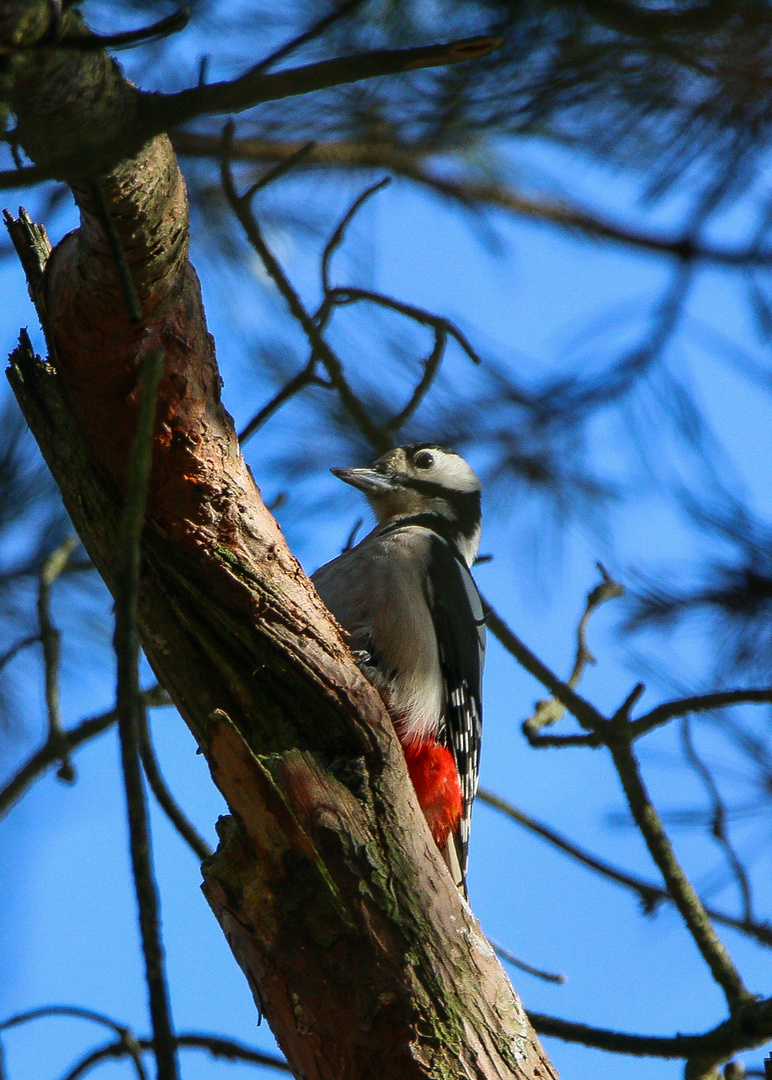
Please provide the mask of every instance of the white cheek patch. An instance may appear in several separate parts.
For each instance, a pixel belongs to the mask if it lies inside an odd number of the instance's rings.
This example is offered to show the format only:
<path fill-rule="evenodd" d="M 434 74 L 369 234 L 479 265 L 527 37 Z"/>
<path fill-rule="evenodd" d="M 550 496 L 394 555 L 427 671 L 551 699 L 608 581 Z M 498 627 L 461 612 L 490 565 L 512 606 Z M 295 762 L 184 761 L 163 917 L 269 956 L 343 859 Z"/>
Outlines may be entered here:
<path fill-rule="evenodd" d="M 434 451 L 437 460 L 433 468 L 424 473 L 425 478 L 434 482 L 441 484 L 451 490 L 462 492 L 472 492 L 480 490 L 481 485 L 478 478 L 468 464 L 459 456 L 438 451 Z"/>

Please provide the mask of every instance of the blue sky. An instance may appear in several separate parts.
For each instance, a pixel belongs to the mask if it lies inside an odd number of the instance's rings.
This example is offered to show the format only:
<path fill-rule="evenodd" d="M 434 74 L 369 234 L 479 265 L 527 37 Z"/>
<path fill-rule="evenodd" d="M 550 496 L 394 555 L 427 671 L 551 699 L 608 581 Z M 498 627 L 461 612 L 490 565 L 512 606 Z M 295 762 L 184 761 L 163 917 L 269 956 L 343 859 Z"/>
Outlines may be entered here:
<path fill-rule="evenodd" d="M 493 256 L 469 222 L 398 180 L 363 209 L 335 266 L 341 280 L 363 282 L 457 320 L 483 354 L 527 377 L 608 360 L 614 344 L 640 333 L 673 272 L 669 262 L 494 214 L 502 254 Z M 471 902 L 487 933 L 525 961 L 567 975 L 562 987 L 514 971 L 511 976 L 528 1009 L 621 1030 L 662 1035 L 705 1030 L 725 1017 L 723 999 L 674 910 L 644 918 L 633 895 L 588 873 L 482 805 L 473 822 L 470 880 Z M 114 730 L 77 755 L 78 783 L 70 789 L 48 775 L 0 825 L 0 1016 L 53 1002 L 99 1009 L 146 1034 L 147 1020 Z M 625 441 L 622 421 L 600 421 L 593 430 L 593 457 L 601 471 L 625 478 L 633 493 L 600 530 L 579 519 L 551 528 L 540 505 L 518 484 L 488 497 L 483 549 L 495 558 L 476 572 L 482 591 L 533 649 L 560 674 L 571 668 L 575 626 L 600 557 L 622 582 L 667 564 L 684 565 L 704 546 L 664 496 L 659 473 L 637 461 Z M 492 641 L 486 671 L 482 783 L 616 864 L 658 880 L 636 831 L 609 824 L 609 813 L 623 808 L 618 779 L 602 750 L 529 750 L 518 727 L 543 691 Z M 734 481 L 761 513 L 770 513 L 770 402 L 706 346 L 712 328 L 763 358 L 741 289 L 728 272 L 701 272 L 666 360 L 690 383 L 728 454 Z M 223 1033 L 264 1048 L 274 1045 L 266 1025 L 259 1027 L 248 989 L 200 892 L 197 862 L 154 806 L 152 821 L 175 1023 L 179 1029 Z M 366 514 L 357 494 L 328 475 L 329 466 L 361 463 L 335 459 L 316 426 L 320 421 L 300 402 L 272 420 L 246 451 L 265 496 L 288 495 L 277 517 L 308 572 L 337 553 L 355 519 Z M 270 384 L 249 358 L 261 338 L 302 359 L 302 336 L 275 315 L 281 308 L 250 257 L 228 271 L 202 232 L 191 243 L 225 382 L 223 399 L 240 427 L 270 394 Z M 521 169 L 591 205 L 663 229 L 680 220 L 680 196 L 644 213 L 634 182 L 536 140 L 504 148 Z M 110 706 L 114 690 L 108 627 L 65 620 L 63 712 L 68 725 Z M 164 774 L 183 807 L 211 843 L 222 803 L 182 721 L 168 708 L 153 713 L 153 730 Z M 9 1080 L 53 1079 L 104 1036 L 86 1022 L 56 1019 L 16 1029 L 4 1039 Z M 637 655 L 614 632 L 620 613 L 611 603 L 595 616 L 589 633 L 598 665 L 588 672 L 581 690 L 603 709 L 623 700 L 640 671 Z M 680 761 L 677 730 L 664 729 L 640 745 L 646 781 L 662 811 L 705 804 L 702 790 Z M 658 1080 L 681 1075 L 680 1063 L 613 1056 L 547 1039 L 546 1045 L 563 1077 L 575 1079 Z M 41 660 L 31 653 L 18 661 L 19 708 L 0 763 L 8 774 L 36 745 L 43 731 Z M 703 684 L 710 661 L 698 626 L 664 643 L 652 637 L 634 645 L 657 665 L 675 672 L 688 691 Z M 314 300 L 320 240 L 272 226 L 268 237 L 309 304 Z M 11 351 L 19 325 L 27 324 L 41 344 L 18 265 L 9 259 L 0 265 L 0 285 L 9 317 L 0 328 L 0 351 Z M 738 847 L 751 861 L 759 915 L 770 911 L 769 824 L 754 818 L 737 829 Z M 722 865 L 719 851 L 702 832 L 675 831 L 677 851 L 699 887 Z M 381 324 L 359 319 L 334 333 L 342 354 L 355 372 L 367 355 L 382 356 Z M 769 958 L 740 934 L 720 930 L 751 990 L 772 994 Z M 287 182 L 334 221 L 367 182 L 362 177 L 342 183 Z M 297 487 L 274 472 L 277 442 L 318 444 L 318 468 Z M 714 728 L 700 724 L 696 735 L 704 755 L 742 791 L 744 767 Z M 185 1080 L 231 1075 L 244 1069 L 188 1053 L 182 1060 Z M 450 354 L 444 387 L 474 387 L 478 375 L 463 355 Z M 747 234 L 750 205 L 716 224 L 717 235 L 729 243 Z M 661 451 L 688 486 L 694 465 L 663 430 Z M 710 895 L 711 902 L 736 912 L 738 903 L 731 881 Z M 89 603 L 88 612 L 107 620 L 109 607 L 103 592 Z M 127 1062 L 102 1066 L 104 1078 L 130 1075 Z M 54 241 L 75 223 L 69 211 L 54 222 Z M 673 694 L 652 680 L 645 706 Z M 767 713 L 745 711 L 761 733 Z M 34 210 L 36 195 L 21 199 Z"/>

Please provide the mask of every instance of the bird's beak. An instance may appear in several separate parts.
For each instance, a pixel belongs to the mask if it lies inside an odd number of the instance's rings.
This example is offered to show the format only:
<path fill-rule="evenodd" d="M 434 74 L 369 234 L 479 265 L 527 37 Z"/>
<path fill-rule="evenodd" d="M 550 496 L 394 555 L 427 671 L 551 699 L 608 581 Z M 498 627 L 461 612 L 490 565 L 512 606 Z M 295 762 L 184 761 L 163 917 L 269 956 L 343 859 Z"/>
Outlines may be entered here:
<path fill-rule="evenodd" d="M 392 489 L 393 485 L 388 477 L 370 468 L 334 468 L 330 471 L 337 477 L 368 495 L 375 495 Z"/>

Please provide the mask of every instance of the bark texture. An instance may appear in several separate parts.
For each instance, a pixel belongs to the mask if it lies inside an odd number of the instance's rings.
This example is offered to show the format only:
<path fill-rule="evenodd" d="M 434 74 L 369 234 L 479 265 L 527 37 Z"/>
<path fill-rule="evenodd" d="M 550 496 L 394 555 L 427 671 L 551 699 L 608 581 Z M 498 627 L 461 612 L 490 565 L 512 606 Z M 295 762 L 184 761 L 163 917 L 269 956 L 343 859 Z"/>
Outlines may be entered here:
<path fill-rule="evenodd" d="M 44 233 L 23 218 L 10 224 L 49 344 L 48 363 L 35 358 L 25 340 L 11 357 L 10 381 L 89 553 L 109 586 L 143 358 L 160 345 L 167 360 L 159 397 L 140 586 L 140 633 L 150 663 L 198 740 L 233 815 L 220 822 L 221 847 L 204 866 L 204 892 L 296 1075 L 320 1080 L 555 1077 L 518 1000 L 471 912 L 452 885 L 417 805 L 390 722 L 378 696 L 353 662 L 335 624 L 283 540 L 242 458 L 230 418 L 220 402 L 220 379 L 195 273 L 187 260 L 188 218 L 184 185 L 167 137 L 159 135 L 107 173 L 73 185 L 82 224 L 50 254 Z M 118 130 L 132 97 L 115 66 L 97 53 L 62 57 L 54 51 L 6 57 L 4 79 L 20 89 L 11 95 L 25 148 L 39 165 L 61 152 L 50 142 L 52 109 L 67 140 Z M 44 33 L 48 5 L 18 0 L 0 11 L 0 46 Z M 101 201 L 105 199 L 144 314 L 140 326 L 130 324 Z M 99 79 L 100 93 L 82 93 Z"/>

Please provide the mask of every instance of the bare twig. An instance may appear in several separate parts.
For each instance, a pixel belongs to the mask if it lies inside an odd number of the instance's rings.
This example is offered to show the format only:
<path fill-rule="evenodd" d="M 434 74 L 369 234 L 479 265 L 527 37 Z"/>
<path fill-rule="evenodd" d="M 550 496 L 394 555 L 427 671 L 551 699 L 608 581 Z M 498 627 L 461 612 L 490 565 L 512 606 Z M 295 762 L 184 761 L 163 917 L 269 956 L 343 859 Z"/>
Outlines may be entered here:
<path fill-rule="evenodd" d="M 568 685 L 575 688 L 580 681 L 587 665 L 597 662 L 587 646 L 586 631 L 589 620 L 596 608 L 611 599 L 618 598 L 624 594 L 624 587 L 610 577 L 602 563 L 597 563 L 597 568 L 603 580 L 591 590 L 587 597 L 586 607 L 577 627 L 577 646 L 574 666 L 568 680 Z"/>
<path fill-rule="evenodd" d="M 563 985 L 566 981 L 565 975 L 557 973 L 553 973 L 537 968 L 522 961 L 517 958 L 510 952 L 498 943 L 489 938 L 491 944 L 498 956 L 506 962 L 522 971 L 547 982 Z"/>
<path fill-rule="evenodd" d="M 729 838 L 727 827 L 727 816 L 726 807 L 714 778 L 706 765 L 699 756 L 693 738 L 689 716 L 682 718 L 681 734 L 685 757 L 701 780 L 710 800 L 712 808 L 711 821 L 711 833 L 724 852 L 728 863 L 737 883 L 742 900 L 744 917 L 747 922 L 753 922 L 752 895 L 749 877 Z"/>
<path fill-rule="evenodd" d="M 434 330 L 441 329 L 456 341 L 473 362 L 477 364 L 481 363 L 481 359 L 462 331 L 449 319 L 436 315 L 416 306 L 370 290 L 346 286 L 329 289 L 329 300 L 337 307 L 359 302 L 368 302 L 390 309 Z"/>
<path fill-rule="evenodd" d="M 179 1035 L 176 1039 L 177 1049 L 199 1049 L 209 1052 L 213 1058 L 241 1062 L 273 1069 L 285 1073 L 291 1072 L 287 1063 L 277 1056 L 253 1049 L 234 1040 L 212 1035 L 191 1033 Z M 128 1051 L 121 1039 L 96 1049 L 87 1054 L 63 1076 L 61 1080 L 76 1080 L 105 1060 L 120 1059 L 127 1056 Z M 152 1050 L 152 1041 L 145 1039 L 137 1040 L 137 1048 L 142 1051 Z"/>
<path fill-rule="evenodd" d="M 299 296 L 265 241 L 256 220 L 243 196 L 237 195 L 230 167 L 229 150 L 233 135 L 232 123 L 225 128 L 223 139 L 223 154 L 221 172 L 225 195 L 253 247 L 260 257 L 269 275 L 276 285 L 294 317 L 305 332 L 313 351 L 318 357 L 340 397 L 342 403 L 367 440 L 383 452 L 391 447 L 391 441 L 373 421 L 367 410 L 351 388 L 345 376 L 341 362 L 326 342 L 314 321 L 307 311 Z"/>
<path fill-rule="evenodd" d="M 0 1022 L 0 1030 L 8 1030 L 14 1027 L 39 1019 L 51 1016 L 69 1016 L 90 1021 L 108 1027 L 118 1034 L 126 1030 L 125 1026 L 107 1015 L 96 1011 L 77 1006 L 57 1005 L 43 1006 L 16 1014 Z"/>
<path fill-rule="evenodd" d="M 47 741 L 29 758 L 0 790 L 0 818 L 11 808 L 31 785 L 59 760 L 61 749 L 59 745 L 52 745 Z M 117 711 L 113 709 L 85 720 L 64 733 L 70 753 L 89 742 L 117 722 Z M 158 686 L 142 692 L 145 707 L 158 707 L 170 704 L 166 692 Z"/>
<path fill-rule="evenodd" d="M 480 789 L 477 796 L 479 800 L 546 841 L 571 858 L 602 876 L 638 894 L 645 913 L 652 913 L 661 902 L 674 902 L 667 890 L 655 883 L 635 876 L 601 859 L 505 799 L 485 789 Z M 772 947 L 772 925 L 738 918 L 706 905 L 706 910 L 711 919 L 741 932 L 768 947 Z"/>
<path fill-rule="evenodd" d="M 318 385 L 320 380 L 316 376 L 317 357 L 315 352 L 304 368 L 284 385 L 250 420 L 239 434 L 238 438 L 242 446 L 264 425 L 271 416 L 289 400 L 309 385 Z"/>
<path fill-rule="evenodd" d="M 620 595 L 621 586 L 609 579 L 600 583 L 588 596 L 588 603 L 577 630 L 577 652 L 573 670 L 568 682 L 562 682 L 528 648 L 485 600 L 486 624 L 504 647 L 528 672 L 554 693 L 552 700 L 538 703 L 534 714 L 522 725 L 531 745 L 542 747 L 559 747 L 576 746 L 596 748 L 607 743 L 608 720 L 585 699 L 576 694 L 574 689 L 591 657 L 587 652 L 583 636 L 592 610 L 607 599 Z M 628 722 L 625 729 L 627 738 L 634 740 L 675 718 L 698 712 L 709 711 L 735 704 L 747 703 L 772 704 L 772 688 L 749 688 L 720 691 L 686 697 L 663 703 L 636 719 Z M 588 730 L 586 734 L 551 735 L 540 733 L 537 728 L 558 718 L 557 709 L 562 705 Z M 633 690 L 634 700 L 623 704 L 622 710 L 626 715 L 644 689 L 640 684 Z M 534 722 L 538 719 L 538 726 L 534 731 Z"/>
<path fill-rule="evenodd" d="M 674 719 L 693 713 L 710 711 L 737 704 L 772 704 L 772 688 L 749 688 L 714 692 L 686 697 L 661 704 L 642 716 L 630 722 L 627 735 L 634 740 Z M 575 734 L 561 735 L 539 734 L 530 738 L 531 745 L 542 747 L 558 747 L 577 746 L 595 748 L 603 744 L 604 739 L 601 732 L 589 732 L 585 734 Z"/>
<path fill-rule="evenodd" d="M 391 177 L 385 177 L 362 192 L 355 200 L 346 212 L 333 232 L 325 247 L 322 258 L 321 266 L 322 286 L 325 297 L 329 294 L 332 288 L 329 278 L 330 265 L 332 258 L 343 242 L 347 228 L 355 216 L 365 203 L 375 194 L 391 183 Z"/>
<path fill-rule="evenodd" d="M 0 1023 L 0 1032 L 31 1021 L 52 1016 L 68 1016 L 90 1021 L 112 1029 L 118 1036 L 118 1040 L 113 1045 L 122 1047 L 121 1056 L 130 1056 L 139 1080 L 148 1080 L 141 1058 L 140 1045 L 130 1028 L 101 1013 L 76 1006 L 55 1006 L 42 1007 L 18 1014 Z"/>
<path fill-rule="evenodd" d="M 573 733 L 563 735 L 561 734 L 539 733 L 526 736 L 531 746 L 539 748 L 560 748 L 573 747 L 596 748 L 604 745 L 604 739 L 601 733 L 588 732 L 587 734 Z M 543 702 L 536 702 L 537 708 Z"/>
<path fill-rule="evenodd" d="M 621 597 L 625 589 L 610 577 L 602 564 L 598 562 L 597 566 L 603 580 L 588 593 L 585 608 L 577 627 L 577 642 L 574 666 L 566 684 L 573 689 L 577 688 L 587 666 L 597 662 L 587 646 L 586 634 L 588 623 L 594 611 L 602 604 L 611 599 Z M 554 697 L 537 703 L 534 714 L 523 723 L 523 732 L 531 743 L 538 742 L 538 734 L 543 727 L 554 724 L 562 718 L 566 708 Z"/>
<path fill-rule="evenodd" d="M 53 622 L 51 610 L 51 591 L 54 583 L 65 570 L 72 554 L 79 543 L 78 537 L 69 537 L 43 561 L 39 574 L 37 604 L 37 612 L 40 631 L 39 637 L 42 644 L 45 674 L 45 692 L 48 720 L 48 730 L 47 743 L 52 749 L 57 748 L 60 765 L 56 775 L 65 782 L 72 783 L 75 779 L 75 772 L 69 756 L 69 749 L 61 718 L 59 681 L 61 652 L 61 635 Z"/>
<path fill-rule="evenodd" d="M 247 205 L 259 191 L 271 184 L 296 167 L 308 156 L 314 145 L 313 140 L 304 144 L 291 156 L 275 165 L 255 181 L 247 190 L 242 197 Z"/>
<path fill-rule="evenodd" d="M 0 672 L 9 663 L 21 652 L 25 649 L 41 640 L 39 634 L 30 635 L 14 643 L 0 658 Z"/>
<path fill-rule="evenodd" d="M 140 709 L 139 714 L 139 748 L 140 758 L 150 787 L 157 801 L 181 837 L 202 861 L 211 854 L 212 850 L 185 815 L 176 802 L 162 776 L 154 750 L 145 709 Z"/>
<path fill-rule="evenodd" d="M 253 74 L 264 71 L 299 48 L 320 36 L 334 24 L 350 14 L 362 4 L 363 0 L 347 0 L 338 7 L 319 20 L 307 30 L 273 52 L 252 69 Z"/>
<path fill-rule="evenodd" d="M 480 363 L 479 358 L 461 331 L 445 318 L 374 292 L 343 287 L 333 288 L 330 279 L 330 269 L 332 258 L 343 242 L 347 228 L 358 211 L 370 197 L 382 189 L 391 181 L 387 176 L 361 193 L 347 211 L 332 234 L 324 249 L 321 265 L 322 302 L 314 316 L 314 322 L 320 330 L 325 327 L 334 308 L 363 300 L 380 304 L 434 330 L 434 346 L 423 364 L 423 372 L 405 406 L 380 426 L 383 432 L 390 435 L 400 430 L 414 414 L 434 381 L 445 353 L 448 335 L 452 335 L 475 363 Z"/>
<path fill-rule="evenodd" d="M 136 627 L 142 532 L 144 523 L 146 498 L 152 459 L 152 440 L 158 389 L 166 358 L 160 350 L 154 349 L 147 355 L 143 367 L 139 413 L 129 463 L 121 536 L 122 540 L 115 566 L 115 627 L 114 644 L 117 662 L 117 708 L 122 764 L 128 811 L 131 857 L 149 997 L 158 1080 L 177 1080 L 178 1072 L 159 922 L 159 899 L 152 865 L 146 801 L 141 777 L 138 750 L 143 705 L 138 680 L 139 645 Z"/>
<path fill-rule="evenodd" d="M 121 49 L 160 40 L 179 32 L 187 26 L 191 14 L 190 7 L 183 5 L 177 11 L 149 26 L 133 31 L 129 31 L 112 35 L 92 35 L 60 39 L 59 46 L 85 50 L 102 48 Z"/>
<path fill-rule="evenodd" d="M 595 707 L 559 678 L 527 647 L 497 614 L 486 599 L 482 597 L 485 614 L 486 625 L 509 653 L 535 678 L 553 694 L 583 726 L 596 736 L 595 742 L 578 735 L 582 745 L 595 746 L 600 745 L 602 741 L 599 734 L 608 725 L 608 721 Z"/>
<path fill-rule="evenodd" d="M 535 819 L 515 805 L 487 789 L 481 788 L 476 796 L 478 800 L 505 815 L 509 818 L 545 840 L 577 861 L 605 877 L 632 890 L 637 893 L 646 911 L 651 912 L 659 902 L 672 899 L 662 887 L 633 876 L 600 859 L 574 843 L 552 828 Z M 770 932 L 770 945 L 772 945 L 772 932 Z"/>
<path fill-rule="evenodd" d="M 384 425 L 385 430 L 391 433 L 400 430 L 411 418 L 420 405 L 435 379 L 444 355 L 447 341 L 447 333 L 444 328 L 434 327 L 435 340 L 433 348 L 429 355 L 423 363 L 424 370 L 409 399 L 405 406 L 388 421 Z"/>
<path fill-rule="evenodd" d="M 178 1043 L 180 1047 L 203 1049 L 207 1051 L 214 1057 L 266 1066 L 282 1072 L 291 1073 L 290 1066 L 278 1056 L 256 1050 L 232 1039 L 197 1033 L 191 1033 L 179 1036 Z"/>

